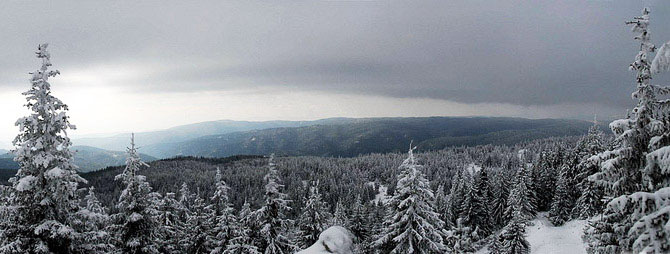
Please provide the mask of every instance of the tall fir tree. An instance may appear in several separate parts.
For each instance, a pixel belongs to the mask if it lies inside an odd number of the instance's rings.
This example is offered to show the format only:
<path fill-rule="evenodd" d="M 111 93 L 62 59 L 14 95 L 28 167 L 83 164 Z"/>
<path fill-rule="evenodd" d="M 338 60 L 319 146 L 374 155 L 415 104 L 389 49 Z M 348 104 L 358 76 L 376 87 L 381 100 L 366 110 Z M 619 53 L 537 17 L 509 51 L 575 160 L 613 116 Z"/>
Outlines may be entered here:
<path fill-rule="evenodd" d="M 336 205 L 336 207 L 331 219 L 330 225 L 333 226 L 341 226 L 347 228 L 349 227 L 350 223 L 349 217 L 347 213 L 347 208 L 346 208 L 341 200 L 339 200 Z"/>
<path fill-rule="evenodd" d="M 468 190 L 464 203 L 464 208 L 462 216 L 464 224 L 473 229 L 477 229 L 477 234 L 481 236 L 488 236 L 491 232 L 491 227 L 489 202 L 489 188 L 488 177 L 485 170 L 480 170 L 480 172 L 476 172 L 473 176 L 473 178 Z"/>
<path fill-rule="evenodd" d="M 71 143 L 66 130 L 76 128 L 69 121 L 67 105 L 52 95 L 49 78 L 58 75 L 59 71 L 48 70 L 51 65 L 50 54 L 47 50 L 48 44 L 40 44 L 36 56 L 42 61 L 41 68 L 31 73 L 31 88 L 22 94 L 26 97 L 26 106 L 30 111 L 30 115 L 17 119 L 16 124 L 21 131 L 12 143 L 17 147 L 12 152 L 15 160 L 20 166 L 16 175 L 9 180 L 13 188 L 8 198 L 10 218 L 3 223 L 0 237 L 2 241 L 1 253 L 66 253 L 76 247 L 72 246 L 77 234 L 71 226 L 71 217 L 78 209 L 78 197 L 76 192 L 79 183 L 86 182 L 76 172 L 76 167 L 73 163 L 73 153 L 69 149 Z"/>
<path fill-rule="evenodd" d="M 250 233 L 251 229 L 250 225 L 252 222 L 250 204 L 247 202 L 245 202 L 241 209 L 238 216 L 239 220 L 231 225 L 231 233 L 232 237 L 226 246 L 222 253 L 218 250 L 212 253 L 237 254 L 260 254 L 257 247 L 253 245 L 253 240 Z"/>
<path fill-rule="evenodd" d="M 126 186 L 120 196 L 116 208 L 119 211 L 111 216 L 113 224 L 110 227 L 115 239 L 116 252 L 121 253 L 138 254 L 159 253 L 156 241 L 156 230 L 159 225 L 155 220 L 155 216 L 157 213 L 155 204 L 152 203 L 152 193 L 151 188 L 144 175 L 138 175 L 137 172 L 142 166 L 148 166 L 146 163 L 142 162 L 135 146 L 134 135 L 131 135 L 131 146 L 127 149 L 128 157 L 126 161 L 126 166 L 123 172 L 115 177 L 115 180 L 119 180 Z"/>
<path fill-rule="evenodd" d="M 463 211 L 463 204 L 466 193 L 467 188 L 466 183 L 466 177 L 464 174 L 468 173 L 463 170 L 457 170 L 451 181 L 450 198 L 448 204 L 448 210 L 447 215 L 448 219 L 447 226 L 455 226 L 458 219 L 460 218 Z"/>
<path fill-rule="evenodd" d="M 413 153 L 414 147 L 411 147 L 408 152 L 408 157 L 403 162 L 399 168 L 400 172 L 397 179 L 396 191 L 390 201 L 389 206 L 391 210 L 391 214 L 385 224 L 388 226 L 374 243 L 375 246 L 383 246 L 389 244 L 392 248 L 391 253 L 443 253 L 446 248 L 443 243 L 445 232 L 443 231 L 444 223 L 433 209 L 434 205 L 434 195 L 430 187 L 429 181 L 425 177 L 421 170 L 422 166 L 418 164 Z"/>
<path fill-rule="evenodd" d="M 318 240 L 320 233 L 328 227 L 328 221 L 331 216 L 328 212 L 326 205 L 322 198 L 318 188 L 318 181 L 316 184 L 310 187 L 309 195 L 305 204 L 305 206 L 298 222 L 299 228 L 299 233 L 298 235 L 301 248 L 306 248 L 310 246 Z"/>
<path fill-rule="evenodd" d="M 526 239 L 526 233 L 525 229 L 526 225 L 525 220 L 525 216 L 518 210 L 516 210 L 513 215 L 509 223 L 503 230 L 501 234 L 502 242 L 500 247 L 501 253 L 512 254 L 526 254 L 530 253 L 531 247 L 529 243 Z"/>
<path fill-rule="evenodd" d="M 214 213 L 210 207 L 206 205 L 204 199 L 197 195 L 196 195 L 192 202 L 191 212 L 187 214 L 187 219 L 185 225 L 185 233 L 180 242 L 180 244 L 186 253 L 199 254 L 210 253 L 210 235 L 214 226 L 213 223 L 214 221 L 209 218 L 215 218 Z"/>
<path fill-rule="evenodd" d="M 513 219 L 515 215 L 515 211 L 519 213 L 519 219 L 525 222 L 532 219 L 537 211 L 534 201 L 534 197 L 531 190 L 528 188 L 528 184 L 531 179 L 526 168 L 522 168 L 517 171 L 515 182 L 515 186 L 510 193 L 508 200 L 507 209 L 505 212 L 505 217 L 509 220 Z"/>
<path fill-rule="evenodd" d="M 368 241 L 372 234 L 372 230 L 369 219 L 369 209 L 363 201 L 360 195 L 358 195 L 355 201 L 352 205 L 349 213 L 350 215 L 349 224 L 348 228 L 351 232 L 356 238 L 357 245 L 362 246 L 358 249 L 364 249 L 365 245 Z"/>
<path fill-rule="evenodd" d="M 499 172 L 496 176 L 493 181 L 494 185 L 493 190 L 491 205 L 491 219 L 494 231 L 500 229 L 506 225 L 508 221 L 505 216 L 505 212 L 507 208 L 509 193 L 510 195 L 509 185 L 503 174 L 503 172 Z"/>
<path fill-rule="evenodd" d="M 473 233 L 474 233 L 472 229 L 464 224 L 462 219 L 458 219 L 455 227 L 448 231 L 445 237 L 445 242 L 447 249 L 447 253 L 457 253 L 459 254 L 472 253 L 476 250 L 473 245 L 474 240 Z"/>
<path fill-rule="evenodd" d="M 228 193 L 230 189 L 223 179 L 219 168 L 217 168 L 215 179 L 216 190 L 210 200 L 211 202 L 210 209 L 213 213 L 210 219 L 213 226 L 211 233 L 208 240 L 213 249 L 212 254 L 221 253 L 226 249 L 226 247 L 234 237 L 239 237 L 240 234 L 244 233 L 248 236 L 248 231 L 235 233 L 234 231 L 244 231 L 243 225 L 239 225 L 238 219 L 230 202 Z"/>
<path fill-rule="evenodd" d="M 576 177 L 576 181 L 581 194 L 578 198 L 572 213 L 574 218 L 585 219 L 594 216 L 602 211 L 604 205 L 602 201 L 604 194 L 601 187 L 588 180 L 588 176 L 595 174 L 599 171 L 599 166 L 589 160 L 590 157 L 598 154 L 604 151 L 606 147 L 602 132 L 600 130 L 596 120 L 594 118 L 594 123 L 590 128 L 588 134 L 581 138 L 575 149 L 579 158 L 579 163 L 577 167 L 579 172 Z"/>
<path fill-rule="evenodd" d="M 279 173 L 274 162 L 274 154 L 269 158 L 268 168 L 268 172 L 265 176 L 266 185 L 265 186 L 265 201 L 262 207 L 253 212 L 259 226 L 258 239 L 255 240 L 260 251 L 265 254 L 277 254 L 292 253 L 291 251 L 295 249 L 295 246 L 287 236 L 286 230 L 294 223 L 285 217 L 285 212 L 291 210 L 288 204 L 287 195 L 281 191 L 285 187 L 281 183 Z"/>
<path fill-rule="evenodd" d="M 162 198 L 158 206 L 158 214 L 156 217 L 156 221 L 160 226 L 158 229 L 156 240 L 158 244 L 160 253 L 173 254 L 182 253 L 183 251 L 178 240 L 183 239 L 185 232 L 185 227 L 184 222 L 180 216 L 180 215 L 184 213 L 184 208 L 180 202 L 176 198 L 175 193 L 166 193 Z"/>
<path fill-rule="evenodd" d="M 601 170 L 588 179 L 604 187 L 607 195 L 614 198 L 608 204 L 604 213 L 587 232 L 586 239 L 592 242 L 590 250 L 594 252 L 602 251 L 658 253 L 670 252 L 669 234 L 667 227 L 670 216 L 670 177 L 667 159 L 670 153 L 670 127 L 667 120 L 670 113 L 667 100 L 659 100 L 656 96 L 670 94 L 670 88 L 651 84 L 652 74 L 667 69 L 670 58 L 669 43 L 663 44 L 653 61 L 649 61 L 650 54 L 657 49 L 650 41 L 649 26 L 649 8 L 644 8 L 641 15 L 626 23 L 632 26 L 632 31 L 638 35 L 634 38 L 640 42 L 640 49 L 629 69 L 636 71 L 637 90 L 632 95 L 639 101 L 629 118 L 613 121 L 610 126 L 616 136 L 614 149 L 608 150 L 593 157 L 592 161 L 600 164 Z M 612 245 L 612 234 L 619 245 Z"/>
<path fill-rule="evenodd" d="M 89 187 L 88 194 L 84 197 L 85 206 L 80 209 L 75 215 L 75 222 L 73 227 L 79 234 L 76 241 L 75 248 L 71 253 L 109 253 L 114 247 L 111 243 L 111 235 L 105 230 L 110 220 L 106 210 L 102 205 L 95 195 L 94 187 Z"/>
<path fill-rule="evenodd" d="M 567 178 L 566 174 L 561 174 L 558 181 L 557 189 L 556 189 L 551 208 L 548 215 L 549 220 L 556 226 L 560 226 L 570 219 L 571 212 L 570 201 L 571 198 L 569 193 L 568 186 L 570 182 Z"/>

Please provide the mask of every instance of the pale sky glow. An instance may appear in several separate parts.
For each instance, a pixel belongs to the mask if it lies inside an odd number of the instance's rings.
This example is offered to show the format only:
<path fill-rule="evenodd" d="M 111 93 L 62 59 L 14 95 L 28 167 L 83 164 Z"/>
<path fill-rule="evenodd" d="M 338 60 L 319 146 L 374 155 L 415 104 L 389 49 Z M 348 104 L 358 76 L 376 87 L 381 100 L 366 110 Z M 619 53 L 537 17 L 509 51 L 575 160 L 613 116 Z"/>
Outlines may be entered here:
<path fill-rule="evenodd" d="M 27 73 L 40 66 L 33 53 L 38 43 L 49 42 L 53 65 L 63 74 L 52 80 L 54 94 L 70 106 L 70 116 L 79 129 L 73 135 L 153 130 L 211 120 L 308 120 L 335 117 L 422 116 L 516 116 L 530 118 L 572 118 L 591 119 L 594 114 L 606 119 L 621 117 L 635 102 L 630 99 L 635 75 L 626 69 L 638 47 L 624 21 L 640 13 L 644 6 L 651 6 L 652 40 L 658 45 L 670 39 L 670 2 L 662 0 L 624 0 L 618 1 L 550 0 L 528 1 L 505 0 L 401 1 L 391 0 L 361 1 L 47 1 L 0 1 L 0 108 L 0 148 L 6 148 L 18 130 L 13 125 L 16 119 L 25 114 L 21 92 L 29 88 Z M 670 75 L 666 74 L 653 78 L 656 83 L 670 84 Z"/>

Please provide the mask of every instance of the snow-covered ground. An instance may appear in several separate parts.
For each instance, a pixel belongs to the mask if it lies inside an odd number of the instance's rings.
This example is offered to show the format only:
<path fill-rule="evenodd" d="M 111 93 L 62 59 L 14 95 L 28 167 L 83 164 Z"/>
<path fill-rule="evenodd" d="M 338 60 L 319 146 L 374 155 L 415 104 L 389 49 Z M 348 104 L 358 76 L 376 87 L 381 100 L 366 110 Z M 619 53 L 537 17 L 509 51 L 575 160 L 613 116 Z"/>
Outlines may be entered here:
<path fill-rule="evenodd" d="M 561 254 L 565 253 L 574 254 L 587 254 L 585 247 L 581 239 L 583 233 L 583 229 L 586 224 L 586 220 L 576 220 L 568 222 L 562 226 L 556 227 L 551 224 L 546 217 L 547 213 L 540 213 L 536 219 L 532 221 L 533 225 L 527 227 L 527 239 L 531 246 L 531 254 Z M 476 253 L 481 254 L 487 253 L 486 247 Z"/>
<path fill-rule="evenodd" d="M 340 226 L 334 226 L 327 229 L 319 235 L 319 240 L 310 247 L 295 254 L 327 254 L 331 253 L 340 254 L 352 254 L 353 242 L 353 237 L 351 233 L 346 229 Z"/>

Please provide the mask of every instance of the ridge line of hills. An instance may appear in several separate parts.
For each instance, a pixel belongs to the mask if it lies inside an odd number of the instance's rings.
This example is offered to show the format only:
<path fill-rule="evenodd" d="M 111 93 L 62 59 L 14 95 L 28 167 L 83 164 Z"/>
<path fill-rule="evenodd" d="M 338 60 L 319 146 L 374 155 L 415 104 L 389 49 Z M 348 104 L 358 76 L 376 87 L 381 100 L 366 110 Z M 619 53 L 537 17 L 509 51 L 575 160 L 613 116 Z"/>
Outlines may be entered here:
<path fill-rule="evenodd" d="M 284 156 L 315 156 L 348 157 L 372 153 L 383 153 L 404 151 L 410 141 L 414 141 L 420 150 L 439 150 L 453 146 L 471 146 L 488 144 L 501 145 L 511 145 L 530 140 L 550 137 L 583 135 L 593 123 L 587 121 L 559 119 L 530 119 L 510 117 L 381 117 L 379 118 L 330 118 L 312 121 L 272 121 L 258 122 L 225 120 L 205 122 L 178 126 L 159 131 L 135 133 L 136 142 L 141 148 L 143 160 L 148 161 L 183 156 L 210 157 L 214 158 L 238 155 L 266 155 L 272 153 Z M 129 141 L 129 134 L 118 134 L 106 137 L 74 139 L 75 161 L 81 172 L 89 172 L 109 166 L 121 165 L 125 163 L 124 151 Z M 14 169 L 18 166 L 11 159 L 11 155 L 0 153 L 0 169 Z M 606 129 L 606 125 L 601 125 L 601 129 Z"/>

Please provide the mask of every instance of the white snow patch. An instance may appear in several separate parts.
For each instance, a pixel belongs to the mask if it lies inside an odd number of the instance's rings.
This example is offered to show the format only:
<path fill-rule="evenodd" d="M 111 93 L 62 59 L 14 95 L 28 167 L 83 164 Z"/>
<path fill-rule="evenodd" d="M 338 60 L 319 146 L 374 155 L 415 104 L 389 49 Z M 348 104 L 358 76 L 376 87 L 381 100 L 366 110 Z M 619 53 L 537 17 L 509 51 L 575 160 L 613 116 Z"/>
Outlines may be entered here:
<path fill-rule="evenodd" d="M 45 174 L 45 175 L 50 177 L 57 178 L 62 176 L 64 172 L 60 167 L 55 167 L 52 169 L 48 170 Z"/>
<path fill-rule="evenodd" d="M 581 237 L 583 233 L 583 229 L 586 224 L 586 220 L 576 220 L 570 221 L 559 227 L 555 227 L 548 221 L 546 213 L 540 213 L 536 219 L 532 221 L 533 225 L 528 227 L 527 228 L 527 239 L 531 245 L 531 253 L 556 254 L 564 253 L 577 254 L 586 254 L 585 246 L 582 241 Z"/>
<path fill-rule="evenodd" d="M 470 163 L 466 168 L 470 175 L 473 175 L 481 170 L 482 168 L 481 166 L 477 165 L 474 163 Z"/>
<path fill-rule="evenodd" d="M 555 227 L 547 219 L 547 213 L 540 213 L 536 219 L 531 222 L 533 224 L 526 228 L 527 233 L 526 238 L 531 246 L 531 254 L 561 254 L 565 253 L 574 254 L 587 254 L 585 246 L 581 238 L 584 228 L 586 224 L 586 220 L 576 220 L 570 221 L 559 227 Z M 488 253 L 487 248 L 483 248 L 475 253 L 479 254 Z"/>
<path fill-rule="evenodd" d="M 387 194 L 388 189 L 389 188 L 385 186 L 380 184 L 378 189 L 378 193 L 376 194 L 374 200 L 371 202 L 377 203 L 381 202 L 385 204 L 390 198 Z"/>
<path fill-rule="evenodd" d="M 333 226 L 323 231 L 319 236 L 319 240 L 308 248 L 295 254 L 326 254 L 330 253 L 343 254 L 353 254 L 353 237 L 351 233 L 346 229 L 340 226 Z"/>
<path fill-rule="evenodd" d="M 18 191 L 25 191 L 29 190 L 33 188 L 33 183 L 36 178 L 35 176 L 29 175 L 20 179 L 18 184 L 16 185 L 15 189 Z"/>

